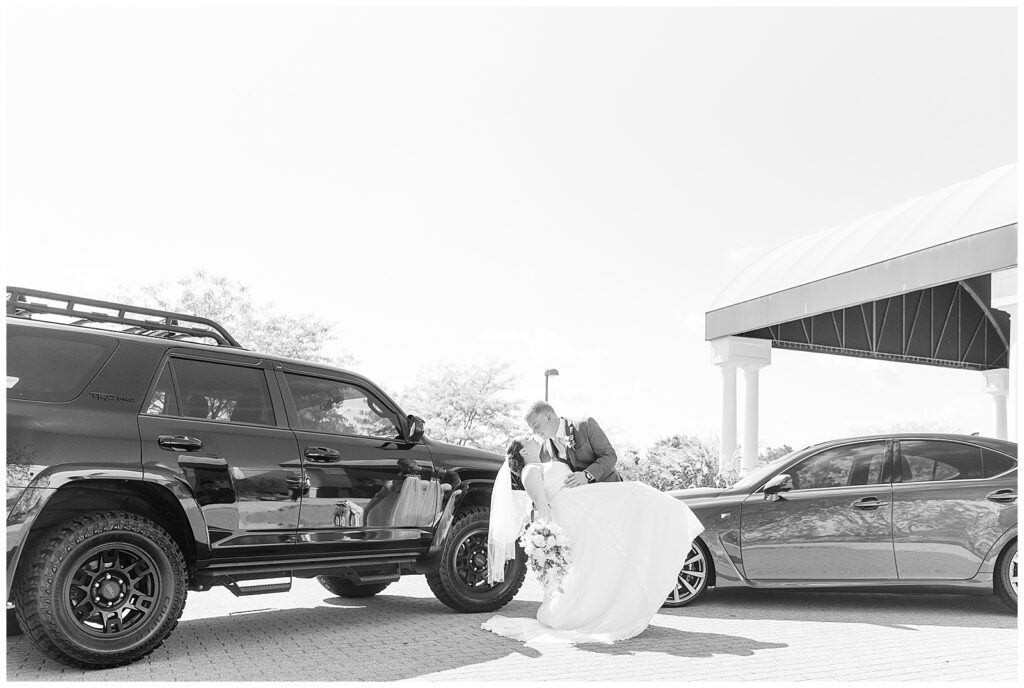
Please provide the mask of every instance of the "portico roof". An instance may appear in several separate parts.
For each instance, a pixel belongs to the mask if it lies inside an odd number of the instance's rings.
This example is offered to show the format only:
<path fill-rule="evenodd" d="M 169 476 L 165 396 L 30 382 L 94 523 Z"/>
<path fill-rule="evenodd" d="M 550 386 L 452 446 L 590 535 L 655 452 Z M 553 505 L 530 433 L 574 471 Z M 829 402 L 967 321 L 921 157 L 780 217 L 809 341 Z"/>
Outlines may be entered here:
<path fill-rule="evenodd" d="M 1005 366 L 1005 351 L 1009 334 L 1009 316 L 991 308 L 991 274 L 1017 266 L 1017 164 L 1011 164 L 857 220 L 799 239 L 775 249 L 748 267 L 723 291 L 706 314 L 706 340 L 735 335 L 773 339 L 773 345 L 938 364 L 985 368 Z M 930 344 L 921 343 L 919 321 L 925 309 L 929 314 Z M 943 349 L 943 339 L 952 324 L 956 328 L 958 342 Z M 863 331 L 847 342 L 848 322 Z M 813 337 L 815 327 L 827 338 Z M 916 327 L 919 347 L 912 345 Z"/>

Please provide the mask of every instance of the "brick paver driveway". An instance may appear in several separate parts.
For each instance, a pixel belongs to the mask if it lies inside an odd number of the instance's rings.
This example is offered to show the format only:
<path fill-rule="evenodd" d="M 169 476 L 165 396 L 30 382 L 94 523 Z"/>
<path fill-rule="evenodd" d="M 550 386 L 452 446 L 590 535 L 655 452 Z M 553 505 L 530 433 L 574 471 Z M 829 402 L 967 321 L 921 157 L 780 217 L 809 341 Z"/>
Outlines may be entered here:
<path fill-rule="evenodd" d="M 314 581 L 297 580 L 291 593 L 236 598 L 224 589 L 191 594 L 181 623 L 165 644 L 145 660 L 130 666 L 90 672 L 69 668 L 43 657 L 23 636 L 7 638 L 7 680 L 172 681 L 192 680 L 333 681 L 459 680 L 684 680 L 723 681 L 754 680 L 934 680 L 1015 681 L 1017 677 L 1017 620 L 997 599 L 949 595 L 848 594 L 733 591 L 713 592 L 693 607 L 663 611 L 640 637 L 612 645 L 547 645 L 531 647 L 479 630 L 488 614 L 464 615 L 454 613 L 433 598 L 422 577 L 408 577 L 368 600 L 345 600 L 332 596 Z M 517 599 L 499 613 L 511 616 L 533 616 L 541 598 L 539 586 L 530 578 Z"/>

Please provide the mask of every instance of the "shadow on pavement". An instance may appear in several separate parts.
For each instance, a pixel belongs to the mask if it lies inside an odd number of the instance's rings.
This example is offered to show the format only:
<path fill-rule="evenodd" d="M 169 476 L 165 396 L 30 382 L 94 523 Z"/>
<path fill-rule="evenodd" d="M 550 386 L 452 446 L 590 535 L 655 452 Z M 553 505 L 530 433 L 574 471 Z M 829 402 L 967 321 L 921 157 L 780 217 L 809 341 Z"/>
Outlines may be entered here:
<path fill-rule="evenodd" d="M 845 593 L 806 591 L 772 591 L 731 588 L 710 591 L 701 600 L 690 606 L 675 609 L 663 608 L 661 614 L 696 618 L 778 620 L 873 624 L 886 627 L 913 630 L 913 626 L 973 627 L 999 629 L 1017 629 L 1017 617 L 997 597 L 948 594 L 904 594 L 869 592 Z"/>
<path fill-rule="evenodd" d="M 752 640 L 744 637 L 713 633 L 699 633 L 652 625 L 637 637 L 610 645 L 595 643 L 583 643 L 576 645 L 579 650 L 614 656 L 633 655 L 639 653 L 662 653 L 678 657 L 695 658 L 709 658 L 716 655 L 750 656 L 759 650 L 775 649 L 788 647 L 787 643 L 771 643 Z"/>
<path fill-rule="evenodd" d="M 483 663 L 517 654 L 536 659 L 543 653 L 520 643 L 482 630 L 480 626 L 493 613 L 457 614 L 431 598 L 379 595 L 373 598 L 353 600 L 325 596 L 312 608 L 258 609 L 228 615 L 182 621 L 161 648 L 133 665 L 98 671 L 75 670 L 43 656 L 25 636 L 7 638 L 7 680 L 187 681 L 395 681 Z M 781 620 L 872 624 L 914 631 L 913 626 L 930 625 L 1014 629 L 1017 619 L 994 598 L 947 595 L 915 595 L 785 592 L 725 590 L 711 593 L 695 605 L 679 609 L 662 609 L 660 614 L 698 619 Z M 638 637 L 612 645 L 580 644 L 578 650 L 611 656 L 656 653 L 687 658 L 707 658 L 717 655 L 750 656 L 762 650 L 785 648 L 787 644 L 764 642 L 733 635 L 687 631 L 656 625 L 657 621 Z M 508 616 L 533 617 L 540 603 L 536 601 L 513 601 L 497 613 Z"/>
<path fill-rule="evenodd" d="M 315 608 L 256 610 L 220 617 L 181 621 L 166 642 L 149 656 L 129 666 L 89 671 L 70 668 L 44 656 L 24 635 L 7 640 L 7 680 L 186 680 L 195 681 L 245 680 L 393 681 L 490 661 L 517 653 L 529 657 L 540 657 L 540 652 L 482 630 L 480 625 L 493 614 L 457 614 L 432 599 L 381 595 L 368 599 L 327 598 Z M 501 611 L 518 616 L 534 616 L 539 603 L 513 601 Z"/>

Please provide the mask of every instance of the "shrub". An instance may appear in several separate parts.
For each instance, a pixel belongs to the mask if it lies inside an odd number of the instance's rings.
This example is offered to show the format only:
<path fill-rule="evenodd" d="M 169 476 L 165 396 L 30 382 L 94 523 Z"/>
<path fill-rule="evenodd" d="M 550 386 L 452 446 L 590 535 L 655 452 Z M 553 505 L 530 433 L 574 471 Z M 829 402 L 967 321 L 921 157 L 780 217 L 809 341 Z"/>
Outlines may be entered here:
<path fill-rule="evenodd" d="M 634 456 L 632 460 L 620 462 L 619 471 L 624 479 L 643 482 L 662 491 L 695 487 L 729 487 L 739 478 L 733 470 L 721 475 L 718 470 L 718 449 L 712 441 L 690 436 L 677 435 L 659 441 L 647 451 L 644 457 Z"/>

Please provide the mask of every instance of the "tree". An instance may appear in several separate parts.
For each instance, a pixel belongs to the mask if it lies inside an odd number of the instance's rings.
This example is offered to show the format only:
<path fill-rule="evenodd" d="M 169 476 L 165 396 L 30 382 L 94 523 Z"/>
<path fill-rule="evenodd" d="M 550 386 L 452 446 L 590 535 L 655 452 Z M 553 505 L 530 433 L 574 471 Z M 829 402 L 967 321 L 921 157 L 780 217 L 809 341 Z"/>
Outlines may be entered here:
<path fill-rule="evenodd" d="M 421 376 L 417 383 L 400 395 L 398 401 L 402 407 L 425 418 L 427 435 L 443 442 L 503 453 L 512 437 L 529 433 L 524 419 L 519 418 L 520 404 L 506 397 L 514 381 L 508 373 L 508 364 L 490 363 L 486 365 L 459 366 L 450 364 L 438 367 Z"/>
<path fill-rule="evenodd" d="M 348 365 L 352 358 L 348 356 L 330 356 L 324 353 L 324 347 L 333 337 L 334 323 L 325 322 L 310 314 L 274 314 L 266 307 L 256 307 L 246 287 L 240 283 L 199 270 L 190 276 L 183 278 L 173 285 L 162 282 L 141 287 L 137 292 L 123 293 L 117 299 L 134 305 L 190 314 L 211 319 L 221 324 L 246 348 L 261 352 L 336 366 Z"/>
<path fill-rule="evenodd" d="M 784 444 L 778 448 L 768 447 L 763 451 L 759 453 L 758 461 L 760 465 L 767 464 L 792 452 L 793 448 L 789 444 Z"/>
<path fill-rule="evenodd" d="M 694 487 L 727 487 L 736 481 L 737 477 L 732 471 L 722 476 L 718 472 L 718 449 L 712 441 L 704 440 L 694 436 L 675 435 L 657 441 L 654 446 L 648 449 L 645 458 L 636 457 L 633 461 L 620 462 L 619 471 L 624 479 L 641 481 L 662 491 Z"/>

